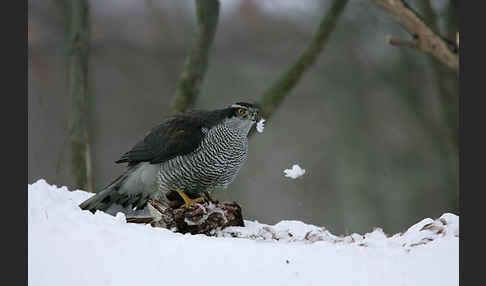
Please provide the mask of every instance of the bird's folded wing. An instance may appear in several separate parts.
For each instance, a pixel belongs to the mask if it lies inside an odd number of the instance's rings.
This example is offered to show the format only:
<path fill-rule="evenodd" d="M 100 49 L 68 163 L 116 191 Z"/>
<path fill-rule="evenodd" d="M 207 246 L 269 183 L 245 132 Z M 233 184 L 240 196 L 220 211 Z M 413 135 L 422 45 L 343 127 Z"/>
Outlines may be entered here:
<path fill-rule="evenodd" d="M 205 134 L 202 129 L 204 127 L 200 120 L 196 118 L 181 116 L 173 116 L 151 130 L 144 139 L 139 142 L 129 151 L 124 154 L 116 163 L 123 163 L 127 162 L 132 165 L 142 162 L 149 162 L 153 164 L 165 162 L 177 156 L 189 154 L 199 146 Z"/>

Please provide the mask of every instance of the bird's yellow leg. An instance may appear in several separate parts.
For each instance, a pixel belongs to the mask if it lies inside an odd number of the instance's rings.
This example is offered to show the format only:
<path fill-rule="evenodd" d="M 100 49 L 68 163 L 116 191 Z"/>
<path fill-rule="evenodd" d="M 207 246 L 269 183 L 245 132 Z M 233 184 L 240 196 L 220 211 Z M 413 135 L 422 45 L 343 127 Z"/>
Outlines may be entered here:
<path fill-rule="evenodd" d="M 184 204 L 181 206 L 185 208 L 189 208 L 191 206 L 196 205 L 197 201 L 198 202 L 204 201 L 204 198 L 201 197 L 194 199 L 189 198 L 182 190 L 178 189 L 177 191 L 180 196 L 181 196 L 184 201 Z"/>

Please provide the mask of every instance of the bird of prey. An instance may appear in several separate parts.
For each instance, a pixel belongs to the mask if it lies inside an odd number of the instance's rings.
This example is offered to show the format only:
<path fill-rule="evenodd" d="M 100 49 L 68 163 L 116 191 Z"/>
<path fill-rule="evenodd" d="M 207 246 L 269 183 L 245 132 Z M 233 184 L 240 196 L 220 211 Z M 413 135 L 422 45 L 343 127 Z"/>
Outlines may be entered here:
<path fill-rule="evenodd" d="M 102 190 L 87 200 L 80 204 L 80 209 L 93 211 L 100 210 L 113 215 L 120 211 L 125 213 L 133 211 L 146 209 L 147 200 L 152 199 L 168 203 L 168 194 L 178 192 L 184 201 L 183 207 L 189 207 L 202 200 L 201 195 L 207 195 L 217 189 L 225 189 L 235 178 L 247 158 L 248 144 L 248 134 L 253 124 L 257 122 L 259 117 L 259 109 L 255 104 L 239 102 L 224 108 L 211 111 L 194 110 L 169 117 L 153 129 L 129 151 L 122 155 L 115 163 L 128 163 L 126 171 Z"/>

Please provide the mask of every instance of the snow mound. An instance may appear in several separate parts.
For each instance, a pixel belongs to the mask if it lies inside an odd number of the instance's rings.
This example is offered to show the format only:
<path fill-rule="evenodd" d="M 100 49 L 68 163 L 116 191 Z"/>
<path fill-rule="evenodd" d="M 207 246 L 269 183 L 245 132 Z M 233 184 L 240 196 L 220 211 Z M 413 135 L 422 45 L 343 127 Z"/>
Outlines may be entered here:
<path fill-rule="evenodd" d="M 231 237 L 244 238 L 258 240 L 267 240 L 289 242 L 296 242 L 311 243 L 322 241 L 334 243 L 355 244 L 359 246 L 376 246 L 380 247 L 387 246 L 401 248 L 409 252 L 412 247 L 426 244 L 438 239 L 446 236 L 459 238 L 459 219 L 455 214 L 446 213 L 436 220 L 429 219 L 425 219 L 411 227 L 404 233 L 400 233 L 390 237 L 385 234 L 381 228 L 377 228 L 369 234 L 361 235 L 356 233 L 346 236 L 335 236 L 323 227 L 312 226 L 299 221 L 282 221 L 273 226 L 249 221 L 245 221 L 245 227 L 228 227 L 218 232 L 216 236 L 225 237 Z"/>
<path fill-rule="evenodd" d="M 403 233 L 388 236 L 379 228 L 363 235 L 335 236 L 324 228 L 306 224 L 299 221 L 282 221 L 273 226 L 245 220 L 245 227 L 231 227 L 217 232 L 217 237 L 174 233 L 170 230 L 143 225 L 126 223 L 125 216 L 120 213 L 115 217 L 101 212 L 92 213 L 79 209 L 78 205 L 93 194 L 78 190 L 71 191 L 66 188 L 50 185 L 43 179 L 28 186 L 28 285 L 195 285 L 361 285 L 459 285 L 459 216 L 447 213 L 435 220 L 427 218 L 414 225 Z"/>

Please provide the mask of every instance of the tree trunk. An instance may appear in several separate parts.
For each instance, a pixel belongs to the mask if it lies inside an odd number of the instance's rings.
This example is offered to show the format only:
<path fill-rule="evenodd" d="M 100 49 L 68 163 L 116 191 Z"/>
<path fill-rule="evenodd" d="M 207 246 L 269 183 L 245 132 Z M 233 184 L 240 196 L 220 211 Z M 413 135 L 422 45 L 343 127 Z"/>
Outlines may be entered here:
<path fill-rule="evenodd" d="M 439 139 L 444 147 L 448 164 L 448 173 L 447 177 L 451 184 L 454 184 L 456 191 L 453 199 L 456 210 L 459 210 L 459 130 L 459 78 L 439 61 L 429 54 L 428 59 L 429 63 L 433 70 L 436 78 L 439 109 L 440 114 L 439 121 L 439 125 L 441 136 Z M 446 9 L 445 18 L 447 29 L 446 34 L 449 36 L 454 35 L 460 30 L 457 24 L 456 13 L 457 13 L 454 1 L 451 1 Z M 438 32 L 439 28 L 437 22 L 438 20 L 429 0 L 422 2 L 425 19 L 428 21 L 432 29 Z"/>
<path fill-rule="evenodd" d="M 329 10 L 325 14 L 317 30 L 309 44 L 299 58 L 290 69 L 277 80 L 274 85 L 267 90 L 263 95 L 260 101 L 260 107 L 263 118 L 268 119 L 283 101 L 288 94 L 297 84 L 303 75 L 316 61 L 328 41 L 329 37 L 334 29 L 339 18 L 343 11 L 348 0 L 335 0 Z"/>
<path fill-rule="evenodd" d="M 171 105 L 171 113 L 173 114 L 184 111 L 193 106 L 199 91 L 207 66 L 210 48 L 214 38 L 218 21 L 220 5 L 218 0 L 196 0 L 197 24 L 192 45 L 185 63 L 184 68 L 179 80 L 176 92 Z"/>
<path fill-rule="evenodd" d="M 72 99 L 71 125 L 70 128 L 70 138 L 72 154 L 72 173 L 75 180 L 75 188 L 83 189 L 93 193 L 93 186 L 92 165 L 90 141 L 88 126 L 88 108 L 87 85 L 88 54 L 89 50 L 89 15 L 88 4 L 86 0 L 78 0 L 74 1 L 66 1 L 69 24 L 69 54 L 68 52 L 69 65 L 70 95 Z"/>

